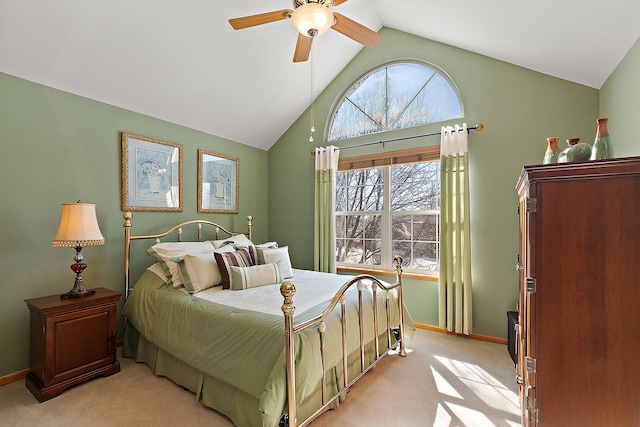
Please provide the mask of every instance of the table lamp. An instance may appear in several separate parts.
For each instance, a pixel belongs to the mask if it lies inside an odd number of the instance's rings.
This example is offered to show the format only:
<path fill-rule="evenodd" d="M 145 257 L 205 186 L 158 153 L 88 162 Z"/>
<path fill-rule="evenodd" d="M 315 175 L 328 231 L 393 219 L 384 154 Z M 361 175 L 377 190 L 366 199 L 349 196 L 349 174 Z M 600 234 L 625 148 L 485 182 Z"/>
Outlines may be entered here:
<path fill-rule="evenodd" d="M 103 245 L 105 240 L 99 228 L 94 204 L 90 204 L 82 203 L 78 200 L 76 204 L 62 204 L 62 211 L 60 223 L 58 230 L 52 243 L 53 247 L 71 247 L 76 250 L 75 261 L 70 267 L 76 274 L 74 285 L 70 291 L 61 295 L 61 298 L 76 298 L 83 297 L 94 294 L 96 290 L 90 289 L 85 289 L 81 275 L 82 271 L 88 266 L 83 261 L 83 257 L 81 252 L 83 247 L 91 245 Z"/>

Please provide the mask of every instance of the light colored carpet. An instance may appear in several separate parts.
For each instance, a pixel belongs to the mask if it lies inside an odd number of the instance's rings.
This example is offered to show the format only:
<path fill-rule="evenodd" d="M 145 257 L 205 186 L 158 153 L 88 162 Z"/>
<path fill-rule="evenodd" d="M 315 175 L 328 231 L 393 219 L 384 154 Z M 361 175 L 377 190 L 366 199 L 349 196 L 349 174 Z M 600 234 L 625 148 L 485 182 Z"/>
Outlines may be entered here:
<path fill-rule="evenodd" d="M 434 332 L 417 330 L 407 347 L 412 351 L 404 358 L 393 356 L 387 357 L 355 384 L 339 409 L 327 412 L 311 423 L 311 427 L 381 427 L 462 426 L 475 427 L 490 426 L 507 427 L 520 425 L 519 408 L 514 366 L 508 354 L 506 346 Z M 193 393 L 184 390 L 167 379 L 154 376 L 146 365 L 120 357 L 122 372 L 108 377 L 95 379 L 67 390 L 62 395 L 39 404 L 21 381 L 0 387 L 0 426 L 5 427 L 109 427 L 186 426 L 231 427 L 232 423 L 225 417 L 197 402 Z"/>

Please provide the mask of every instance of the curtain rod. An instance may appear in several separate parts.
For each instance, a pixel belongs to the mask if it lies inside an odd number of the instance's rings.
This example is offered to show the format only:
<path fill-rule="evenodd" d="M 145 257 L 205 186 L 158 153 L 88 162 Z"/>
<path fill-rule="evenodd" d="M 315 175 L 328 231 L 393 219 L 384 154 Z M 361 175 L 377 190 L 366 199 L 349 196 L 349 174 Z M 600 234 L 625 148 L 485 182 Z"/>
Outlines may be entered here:
<path fill-rule="evenodd" d="M 381 144 L 385 144 L 389 142 L 393 142 L 405 140 L 422 137 L 430 136 L 441 135 L 441 132 L 433 132 L 430 133 L 399 138 L 386 140 L 376 141 L 365 143 L 348 146 L 342 147 L 336 147 L 341 150 L 372 145 Z M 479 132 L 484 129 L 483 123 L 479 123 L 474 126 L 467 128 L 467 134 L 471 130 L 475 130 Z M 315 156 L 315 150 L 312 150 L 310 155 Z M 461 127 L 459 130 L 463 130 Z"/>

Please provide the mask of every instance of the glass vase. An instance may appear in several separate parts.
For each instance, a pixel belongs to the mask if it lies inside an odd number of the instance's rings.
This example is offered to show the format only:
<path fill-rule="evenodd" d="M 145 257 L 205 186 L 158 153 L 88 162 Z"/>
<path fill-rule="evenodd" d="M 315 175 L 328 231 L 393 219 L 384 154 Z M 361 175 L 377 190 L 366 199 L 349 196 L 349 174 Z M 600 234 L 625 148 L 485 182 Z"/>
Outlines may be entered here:
<path fill-rule="evenodd" d="M 613 153 L 611 140 L 608 131 L 608 118 L 599 118 L 597 121 L 597 131 L 590 158 L 592 160 L 601 160 L 613 158 Z"/>
<path fill-rule="evenodd" d="M 559 137 L 548 137 L 547 140 L 547 148 L 543 160 L 543 164 L 552 164 L 558 162 L 558 156 L 561 151 L 558 145 Z"/>

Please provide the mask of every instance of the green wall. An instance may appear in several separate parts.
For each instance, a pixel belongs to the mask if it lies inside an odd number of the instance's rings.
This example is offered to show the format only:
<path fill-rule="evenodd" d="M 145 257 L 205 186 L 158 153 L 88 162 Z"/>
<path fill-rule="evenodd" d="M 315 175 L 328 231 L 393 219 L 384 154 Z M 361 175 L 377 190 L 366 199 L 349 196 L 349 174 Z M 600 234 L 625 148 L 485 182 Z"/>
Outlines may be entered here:
<path fill-rule="evenodd" d="M 600 91 L 600 113 L 602 117 L 609 117 L 608 127 L 614 150 L 614 157 L 637 156 L 640 152 L 640 140 L 637 127 L 640 120 L 640 77 L 640 38 L 631 49 L 602 87 Z"/>
<path fill-rule="evenodd" d="M 348 86 L 374 67 L 393 60 L 418 59 L 438 66 L 450 76 L 461 92 L 465 113 L 464 122 L 471 126 L 481 121 L 485 126 L 484 132 L 472 132 L 470 136 L 470 169 L 472 234 L 474 333 L 506 338 L 506 311 L 516 307 L 518 280 L 515 268 L 518 245 L 517 197 L 514 187 L 524 164 L 541 163 L 549 135 L 563 138 L 578 137 L 591 142 L 595 134 L 595 120 L 598 116 L 598 91 L 590 88 L 384 27 L 379 33 L 384 37 L 375 49 L 363 49 L 315 101 L 316 144 L 309 144 L 309 111 L 302 115 L 269 151 L 269 238 L 290 245 L 293 265 L 306 268 L 313 266 L 313 207 L 314 193 L 312 148 L 316 145 L 325 145 L 323 135 L 331 108 Z M 406 286 L 407 304 L 414 321 L 437 326 L 437 282 L 409 281 Z M 342 150 L 341 158 L 377 151 L 392 151 L 424 145 L 439 145 L 439 137 L 429 137 L 365 149 Z M 438 132 L 441 125 L 437 124 L 386 135 L 360 138 L 335 144 L 340 146 L 401 136 Z"/>
<path fill-rule="evenodd" d="M 309 153 L 314 146 L 308 142 L 309 112 L 305 112 L 268 152 L 183 127 L 42 86 L 0 73 L 0 128 L 1 139 L 0 173 L 5 185 L 1 188 L 0 265 L 4 275 L 0 305 L 0 377 L 28 368 L 28 312 L 24 299 L 66 292 L 73 285 L 73 249 L 51 248 L 51 241 L 57 229 L 62 204 L 79 200 L 96 204 L 99 223 L 107 244 L 88 248 L 83 251 L 88 267 L 83 276 L 88 287 L 123 288 L 123 223 L 120 207 L 120 132 L 128 131 L 179 143 L 184 145 L 184 211 L 180 213 L 134 213 L 134 230 L 146 232 L 193 217 L 211 219 L 233 229 L 244 229 L 246 215 L 254 215 L 254 241 L 276 240 L 289 245 L 294 266 L 309 269 L 313 263 L 313 158 Z M 610 117 L 610 130 L 617 156 L 638 155 L 634 124 L 640 110 L 640 85 L 635 77 L 640 71 L 640 45 L 636 44 L 600 91 L 558 79 L 455 48 L 384 28 L 382 42 L 374 50 L 364 49 L 316 99 L 316 142 L 319 146 L 330 109 L 345 88 L 375 66 L 397 59 L 420 59 L 444 69 L 460 89 L 465 108 L 465 122 L 471 125 L 482 121 L 487 129 L 470 135 L 472 210 L 472 235 L 475 333 L 506 337 L 505 311 L 515 308 L 517 289 L 515 266 L 518 240 L 515 183 L 523 165 L 540 162 L 549 136 L 578 137 L 591 143 L 595 134 L 595 119 L 600 115 Z M 240 158 L 240 213 L 236 215 L 197 215 L 196 210 L 197 151 L 198 147 Z M 415 321 L 437 325 L 437 283 L 408 280 L 404 296 Z M 386 145 L 386 151 L 440 143 L 437 136 Z M 389 135 L 395 137 L 439 131 L 440 124 L 413 129 Z M 344 150 L 341 155 L 353 156 L 380 150 L 381 145 L 368 149 Z M 346 141 L 344 145 L 387 138 L 379 136 Z M 140 258 L 133 269 L 139 273 L 148 261 Z"/>
<path fill-rule="evenodd" d="M 66 292 L 71 289 L 75 275 L 68 267 L 73 263 L 74 249 L 52 248 L 51 242 L 57 230 L 62 203 L 72 203 L 79 199 L 88 203 L 95 203 L 100 228 L 107 241 L 104 246 L 86 247 L 83 253 L 88 266 L 83 275 L 85 287 L 104 287 L 123 291 L 123 221 L 121 209 L 121 131 L 127 131 L 183 144 L 183 213 L 146 212 L 133 214 L 133 230 L 143 233 L 190 218 L 199 217 L 215 221 L 234 230 L 245 230 L 247 214 L 254 215 L 255 238 L 260 241 L 266 241 L 268 222 L 266 177 L 268 165 L 267 152 L 159 120 L 42 86 L 0 73 L 0 130 L 1 136 L 0 177 L 5 184 L 0 188 L 0 239 L 0 270 L 3 274 L 0 308 L 0 338 L 2 342 L 0 357 L 0 377 L 29 367 L 29 314 L 24 299 Z M 238 157 L 240 161 L 240 211 L 238 215 L 197 214 L 197 148 Z M 135 271 L 142 271 L 149 261 L 145 255 L 138 258 Z"/>

